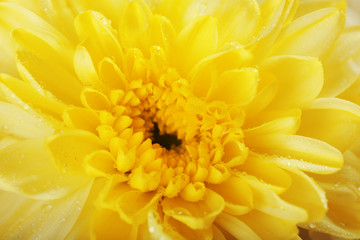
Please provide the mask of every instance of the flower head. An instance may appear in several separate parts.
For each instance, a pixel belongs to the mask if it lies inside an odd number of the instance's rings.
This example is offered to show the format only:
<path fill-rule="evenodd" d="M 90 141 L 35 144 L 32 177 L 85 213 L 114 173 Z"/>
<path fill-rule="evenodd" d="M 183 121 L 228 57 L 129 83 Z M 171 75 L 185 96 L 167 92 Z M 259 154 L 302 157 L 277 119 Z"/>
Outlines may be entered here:
<path fill-rule="evenodd" d="M 358 51 L 350 51 L 347 45 L 354 46 L 360 31 L 356 28 L 344 30 L 346 1 L 245 0 L 229 1 L 166 0 L 154 1 L 109 1 L 102 2 L 77 0 L 70 3 L 66 1 L 49 1 L 40 6 L 34 1 L 17 4 L 0 2 L 0 36 L 7 57 L 0 61 L 4 73 L 0 77 L 0 121 L 1 125 L 0 186 L 5 192 L 0 197 L 2 211 L 12 204 L 19 206 L 5 216 L 1 227 L 8 229 L 2 238 L 43 238 L 106 239 L 293 239 L 298 235 L 298 224 L 306 228 L 323 219 L 328 208 L 326 194 L 314 179 L 325 182 L 343 166 L 343 154 L 353 143 L 360 124 L 360 107 L 351 101 L 352 85 L 358 76 Z M 351 233 L 360 234 L 358 228 Z"/>

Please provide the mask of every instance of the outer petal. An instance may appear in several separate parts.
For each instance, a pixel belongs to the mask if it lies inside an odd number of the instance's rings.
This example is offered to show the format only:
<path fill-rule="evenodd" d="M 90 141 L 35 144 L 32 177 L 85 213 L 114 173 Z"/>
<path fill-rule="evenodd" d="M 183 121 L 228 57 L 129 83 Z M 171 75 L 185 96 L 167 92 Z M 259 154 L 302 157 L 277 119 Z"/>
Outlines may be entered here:
<path fill-rule="evenodd" d="M 246 181 L 236 176 L 232 176 L 226 181 L 220 184 L 214 184 L 209 187 L 216 192 L 224 198 L 225 202 L 225 207 L 224 211 L 230 214 L 237 215 L 241 215 L 246 213 L 250 211 L 253 207 L 253 195 L 251 189 Z"/>
<path fill-rule="evenodd" d="M 105 57 L 113 57 L 118 64 L 122 66 L 123 60 L 123 53 L 120 45 L 115 35 L 115 31 L 112 27 L 111 24 L 101 13 L 92 11 L 88 11 L 78 15 L 75 20 L 75 27 L 78 35 L 81 41 L 84 41 L 84 45 L 89 52 L 93 59 L 95 66 Z"/>
<path fill-rule="evenodd" d="M 48 96 L 43 96 L 37 91 L 29 84 L 19 79 L 10 76 L 5 74 L 0 74 L 0 89 L 3 95 L 4 100 L 11 103 L 15 104 L 25 109 L 26 109 L 30 106 L 27 104 L 31 104 L 32 108 L 36 110 L 40 109 L 42 113 L 49 113 L 53 114 L 57 117 L 63 113 L 61 112 L 65 109 L 65 105 L 55 99 Z"/>
<path fill-rule="evenodd" d="M 360 72 L 360 48 L 359 44 L 360 38 L 360 27 L 353 27 L 345 30 L 343 34 L 341 34 L 339 38 L 336 42 L 330 53 L 324 60 L 324 68 L 325 78 L 324 87 L 321 92 L 320 97 L 334 97 L 340 94 L 345 91 L 344 96 L 347 96 L 346 91 L 348 91 L 350 96 L 352 96 L 351 92 L 352 93 L 358 90 L 356 83 L 353 87 L 352 84 L 358 79 Z M 357 98 L 353 99 L 357 101 Z"/>
<path fill-rule="evenodd" d="M 347 5 L 347 1 L 345 0 L 303 0 L 299 2 L 299 6 L 296 12 L 295 18 L 300 17 L 308 13 L 315 11 L 319 9 L 331 7 L 335 7 L 345 12 L 346 10 Z"/>
<path fill-rule="evenodd" d="M 47 239 L 56 239 L 60 240 L 65 238 L 77 219 L 88 196 L 91 184 L 84 187 L 65 197 L 57 200 L 49 201 L 34 200 L 10 193 L 2 192 L 0 195 L 0 211 L 1 215 L 0 224 L 0 237 L 3 239 L 34 239 L 38 238 Z"/>
<path fill-rule="evenodd" d="M 255 154 L 251 152 L 246 162 L 235 169 L 240 170 L 242 178 L 246 179 L 246 181 L 263 186 L 266 188 L 270 189 L 278 194 L 284 192 L 291 184 L 291 177 L 283 170 L 277 166 L 265 160 L 259 155 Z"/>
<path fill-rule="evenodd" d="M 278 82 L 278 92 L 273 101 L 271 106 L 276 107 L 300 106 L 311 101 L 320 93 L 323 83 L 323 71 L 321 62 L 318 59 L 310 57 L 292 56 L 276 56 L 278 57 L 273 57 L 266 60 L 261 64 L 261 71 L 263 71 L 272 74 Z"/>
<path fill-rule="evenodd" d="M 238 218 L 251 228 L 262 240 L 272 240 L 276 239 L 281 240 L 285 240 L 294 238 L 298 234 L 298 230 L 296 226 L 293 222 L 275 217 L 270 215 L 255 210 L 246 215 L 240 216 Z"/>
<path fill-rule="evenodd" d="M 260 240 L 261 238 L 245 223 L 239 219 L 235 217 L 225 213 L 221 213 L 216 220 L 216 224 L 218 225 L 224 230 L 237 239 L 242 240 L 250 240 L 248 239 L 256 240 Z"/>
<path fill-rule="evenodd" d="M 219 100 L 231 105 L 243 106 L 249 103 L 255 96 L 257 88 L 257 83 L 259 79 L 258 72 L 256 69 L 250 68 L 241 68 L 243 69 L 230 70 L 225 72 L 215 81 L 214 86 L 207 100 Z"/>
<path fill-rule="evenodd" d="M 265 1 L 261 1 L 260 7 L 263 26 L 262 30 L 260 31 L 259 36 L 256 42 L 255 48 L 253 50 L 254 54 L 260 59 L 267 55 L 274 43 L 276 41 L 281 30 L 285 24 L 291 21 L 296 10 L 298 2 L 298 0 L 267 0 Z"/>
<path fill-rule="evenodd" d="M 44 148 L 44 139 L 30 139 L 15 143 L 1 150 L 0 151 L 0 170 L 1 174 L 0 181 L 0 185 L 3 190 L 20 193 L 27 195 L 34 198 L 45 199 L 53 199 L 63 196 L 89 181 L 89 177 L 69 175 L 60 173 L 52 161 L 50 157 Z"/>
<path fill-rule="evenodd" d="M 214 16 L 218 19 L 219 23 L 219 43 L 221 44 L 225 42 L 232 42 L 236 41 L 243 45 L 247 45 L 249 43 L 254 39 L 257 34 L 259 30 L 260 16 L 260 10 L 258 4 L 256 0 L 241 0 L 236 3 L 222 0 L 214 11 Z"/>
<path fill-rule="evenodd" d="M 1 24 L 0 23 L 1 32 L 0 30 L 1 38 L 0 50 L 4 56 L 3 55 L 0 61 L 0 66 L 1 72 L 4 72 L 12 74 L 16 76 L 17 74 L 15 62 L 15 56 L 12 50 L 12 47 L 10 35 L 11 31 L 17 28 L 25 28 L 34 30 L 35 29 L 40 30 L 51 33 L 65 40 L 57 30 L 38 16 L 32 12 L 18 5 L 10 3 L 4 2 L 0 2 L 0 14 Z"/>
<path fill-rule="evenodd" d="M 311 13 L 297 19 L 292 22 L 283 30 L 272 51 L 272 55 L 289 54 L 308 56 L 319 57 L 323 55 L 329 49 L 344 27 L 345 19 L 344 14 L 335 8 L 326 8 Z"/>
<path fill-rule="evenodd" d="M 82 130 L 71 130 L 49 137 L 46 141 L 46 146 L 54 160 L 56 164 L 62 171 L 67 172 L 84 173 L 83 165 L 84 157 L 89 154 L 97 150 L 104 149 L 104 145 L 97 136 L 89 132 Z"/>
<path fill-rule="evenodd" d="M 266 187 L 256 183 L 248 181 L 252 189 L 254 198 L 254 208 L 259 211 L 263 213 L 272 217 L 282 219 L 290 222 L 294 224 L 300 223 L 306 221 L 308 217 L 307 212 L 303 209 L 295 205 L 289 203 L 285 201 L 279 196 L 274 192 Z M 254 210 L 250 212 L 258 212 Z M 242 217 L 246 217 L 246 215 L 242 215 Z"/>
<path fill-rule="evenodd" d="M 53 133 L 54 130 L 44 122 L 43 122 L 35 116 L 16 106 L 15 105 L 3 102 L 0 102 L 0 133 L 7 135 L 15 136 L 21 138 L 37 138 L 46 137 Z"/>
<path fill-rule="evenodd" d="M 317 185 L 315 181 L 304 173 L 299 170 L 283 166 L 283 167 L 291 177 L 291 184 L 289 188 L 285 192 L 280 195 L 285 200 L 289 202 L 306 210 L 308 215 L 307 222 L 320 220 L 324 217 L 327 210 L 327 200 L 324 191 Z"/>
<path fill-rule="evenodd" d="M 94 214 L 91 228 L 91 239 L 102 240 L 117 239 L 120 237 L 126 239 L 134 239 L 136 235 L 137 227 L 129 224 L 122 220 L 117 212 L 110 210 L 101 208 L 97 210 Z"/>
<path fill-rule="evenodd" d="M 314 139 L 296 135 L 287 135 L 276 134 L 257 138 L 257 142 L 247 142 L 248 145 L 260 152 L 272 155 L 275 155 L 266 158 L 267 160 L 289 165 L 306 171 L 321 173 L 331 173 L 341 169 L 343 162 L 341 152 L 327 143 Z"/>
<path fill-rule="evenodd" d="M 327 213 L 327 217 L 322 221 L 305 226 L 311 228 L 317 231 L 328 233 L 335 236 L 347 239 L 356 239 L 360 238 L 360 218 L 358 213 L 360 210 L 359 206 L 360 193 L 359 189 L 360 185 L 360 178 L 359 144 L 344 153 L 344 161 L 345 159 L 344 167 L 338 172 L 329 176 L 323 175 L 311 175 L 320 185 L 325 190 L 328 201 L 329 209 Z"/>
<path fill-rule="evenodd" d="M 21 50 L 25 51 L 30 52 L 40 58 L 53 63 L 61 66 L 67 70 L 67 71 L 72 72 L 72 61 L 74 53 L 74 48 L 72 44 L 65 38 L 61 34 L 43 30 L 39 30 L 25 29 L 20 28 L 18 29 L 14 29 L 11 34 L 12 38 L 16 51 Z"/>
<path fill-rule="evenodd" d="M 195 19 L 184 28 L 182 30 L 179 34 L 177 39 L 175 52 L 172 53 L 171 58 L 174 63 L 182 72 L 186 74 L 190 71 L 192 66 L 193 66 L 202 59 L 214 53 L 217 48 L 218 42 L 218 34 L 217 23 L 215 18 L 210 16 L 204 16 Z"/>
<path fill-rule="evenodd" d="M 53 94 L 55 96 L 59 99 L 67 103 L 78 105 L 80 101 L 79 100 L 80 92 L 82 87 L 80 83 L 73 73 L 68 71 L 60 65 L 56 64 L 56 62 L 48 61 L 44 59 L 37 57 L 35 54 L 24 49 L 21 49 L 16 52 L 17 57 L 17 61 L 19 73 L 23 79 L 31 84 L 37 91 L 43 95 L 49 95 Z"/>
<path fill-rule="evenodd" d="M 350 146 L 358 135 L 360 130 L 360 107 L 357 105 L 341 99 L 333 98 L 321 98 L 316 100 L 303 110 L 300 128 L 298 134 L 324 141 L 330 144 L 343 152 Z"/>

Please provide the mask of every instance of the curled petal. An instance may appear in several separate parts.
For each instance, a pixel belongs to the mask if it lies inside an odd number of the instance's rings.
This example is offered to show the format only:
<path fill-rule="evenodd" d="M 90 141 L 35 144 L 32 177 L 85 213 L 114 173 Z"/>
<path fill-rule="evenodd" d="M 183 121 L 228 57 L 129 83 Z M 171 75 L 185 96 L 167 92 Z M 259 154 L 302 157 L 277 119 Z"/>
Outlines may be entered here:
<path fill-rule="evenodd" d="M 166 198 L 162 203 L 163 210 L 165 214 L 181 222 L 189 227 L 193 229 L 204 229 L 209 228 L 216 217 L 224 208 L 225 204 L 224 199 L 219 195 L 211 190 L 207 190 L 203 200 L 201 200 L 195 203 L 188 202 L 178 197 L 176 198 Z"/>

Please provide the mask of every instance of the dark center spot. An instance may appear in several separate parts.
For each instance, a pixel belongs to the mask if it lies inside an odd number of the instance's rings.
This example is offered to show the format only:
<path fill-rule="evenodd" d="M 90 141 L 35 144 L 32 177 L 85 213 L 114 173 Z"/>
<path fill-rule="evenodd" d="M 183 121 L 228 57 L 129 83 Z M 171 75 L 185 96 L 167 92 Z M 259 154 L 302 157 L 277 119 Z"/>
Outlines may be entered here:
<path fill-rule="evenodd" d="M 164 133 L 166 134 L 160 134 L 160 131 L 157 123 L 154 123 L 154 126 L 151 132 L 152 132 L 152 140 L 153 144 L 157 143 L 168 150 L 172 149 L 181 145 L 181 140 L 179 140 L 175 134 L 170 134 Z"/>

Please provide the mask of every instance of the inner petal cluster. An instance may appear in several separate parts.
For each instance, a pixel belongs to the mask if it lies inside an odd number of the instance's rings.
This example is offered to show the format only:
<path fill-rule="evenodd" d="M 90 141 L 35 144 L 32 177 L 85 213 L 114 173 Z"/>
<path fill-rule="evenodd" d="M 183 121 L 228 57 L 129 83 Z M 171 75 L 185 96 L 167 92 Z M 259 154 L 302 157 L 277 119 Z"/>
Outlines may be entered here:
<path fill-rule="evenodd" d="M 243 134 L 241 128 L 244 118 L 244 113 L 241 108 L 228 106 L 224 103 L 215 101 L 208 104 L 203 100 L 193 95 L 188 81 L 180 76 L 174 68 L 164 68 L 161 73 L 155 74 L 158 68 L 153 61 L 144 58 L 140 51 L 136 49 L 138 55 L 136 61 L 143 64 L 140 68 L 133 69 L 132 75 L 137 77 L 129 81 L 123 81 L 121 88 L 101 92 L 92 88 L 83 89 L 81 101 L 86 108 L 78 108 L 71 116 L 80 115 L 82 111 L 95 113 L 92 129 L 104 143 L 108 152 L 108 166 L 112 165 L 114 169 L 111 173 L 126 176 L 129 180 L 129 185 L 144 192 L 157 190 L 162 192 L 163 196 L 171 198 L 179 195 L 184 199 L 190 201 L 200 201 L 204 196 L 207 183 L 218 184 L 230 178 L 230 168 L 241 164 L 247 156 L 247 149 L 243 143 Z M 119 71 L 113 71 L 118 79 L 126 77 Z M 70 117 L 69 126 L 73 125 L 74 119 Z M 118 67 L 114 63 L 113 70 Z M 135 52 L 129 51 L 129 55 Z M 88 163 L 96 161 L 92 159 Z"/>

